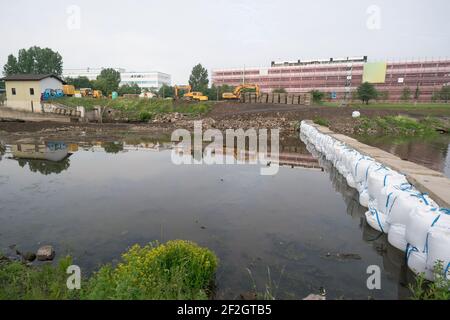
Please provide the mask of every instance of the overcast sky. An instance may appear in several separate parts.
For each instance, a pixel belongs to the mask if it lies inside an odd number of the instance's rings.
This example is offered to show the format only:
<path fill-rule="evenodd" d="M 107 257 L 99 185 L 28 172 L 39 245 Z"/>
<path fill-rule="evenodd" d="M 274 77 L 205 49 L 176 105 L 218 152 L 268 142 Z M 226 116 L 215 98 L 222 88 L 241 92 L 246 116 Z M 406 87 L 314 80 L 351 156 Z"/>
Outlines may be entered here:
<path fill-rule="evenodd" d="M 258 66 L 269 66 L 272 60 L 290 60 L 368 55 L 369 59 L 435 57 L 450 57 L 450 0 L 344 0 L 340 1 L 332 0 L 297 1 L 233 0 L 145 1 L 141 0 L 77 1 L 46 1 L 4 0 L 1 6 L 0 15 L 1 44 L 0 49 L 0 66 L 4 65 L 9 53 L 17 54 L 18 49 L 37 45 L 59 51 L 63 57 L 65 68 L 123 67 L 129 70 L 142 71 L 158 70 L 172 75 L 172 83 L 186 84 L 193 65 L 200 62 L 208 69 Z"/>

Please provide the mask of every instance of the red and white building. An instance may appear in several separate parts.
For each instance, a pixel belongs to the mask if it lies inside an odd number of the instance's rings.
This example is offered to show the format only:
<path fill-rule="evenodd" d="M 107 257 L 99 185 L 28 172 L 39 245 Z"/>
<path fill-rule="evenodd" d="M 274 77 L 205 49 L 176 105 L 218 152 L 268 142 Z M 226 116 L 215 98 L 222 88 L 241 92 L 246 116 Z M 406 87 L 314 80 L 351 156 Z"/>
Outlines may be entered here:
<path fill-rule="evenodd" d="M 236 86 L 245 83 L 259 84 L 262 92 L 270 92 L 274 89 L 282 88 L 291 93 L 305 93 L 315 89 L 328 93 L 329 98 L 341 99 L 346 91 L 346 85 L 350 87 L 350 92 L 354 92 L 363 81 L 364 66 L 367 62 L 367 57 L 318 60 L 283 62 L 272 62 L 271 66 L 266 68 L 218 69 L 212 71 L 212 83 L 217 86 L 226 85 Z M 419 101 L 430 101 L 433 93 L 440 90 L 445 85 L 450 85 L 450 59 L 438 59 L 434 60 L 387 62 L 386 79 L 384 83 L 375 84 L 378 91 L 387 93 L 388 100 L 394 101 L 399 100 L 405 87 L 409 87 L 413 96 L 418 85 L 420 92 Z"/>

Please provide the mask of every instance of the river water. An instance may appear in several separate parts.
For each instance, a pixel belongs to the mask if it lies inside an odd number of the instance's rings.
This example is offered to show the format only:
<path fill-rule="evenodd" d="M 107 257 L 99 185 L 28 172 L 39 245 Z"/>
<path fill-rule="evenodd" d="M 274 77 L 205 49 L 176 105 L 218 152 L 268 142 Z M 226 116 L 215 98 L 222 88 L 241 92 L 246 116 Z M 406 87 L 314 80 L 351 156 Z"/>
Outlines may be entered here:
<path fill-rule="evenodd" d="M 357 139 L 364 143 L 377 147 L 396 155 L 402 159 L 417 163 L 437 171 L 444 173 L 444 175 L 450 178 L 450 135 L 441 135 L 443 136 L 425 138 L 411 137 L 388 137 L 384 136 L 380 137 L 358 137 Z"/>
<path fill-rule="evenodd" d="M 261 176 L 259 165 L 175 165 L 171 160 L 171 151 L 167 145 L 150 143 L 132 144 L 123 143 L 73 144 L 47 141 L 8 145 L 0 160 L 0 250 L 14 244 L 24 251 L 35 251 L 40 245 L 53 244 L 59 256 L 71 254 L 86 276 L 104 263 L 116 263 L 121 254 L 131 245 L 175 239 L 192 240 L 213 250 L 220 259 L 220 266 L 216 277 L 217 287 L 215 299 L 237 299 L 240 295 L 255 290 L 263 293 L 269 285 L 270 293 L 278 299 L 300 299 L 311 293 L 318 293 L 325 290 L 329 299 L 400 299 L 408 297 L 407 283 L 413 278 L 405 266 L 403 254 L 388 244 L 386 237 L 366 225 L 364 216 L 365 209 L 358 204 L 357 192 L 346 185 L 345 179 L 326 161 L 313 159 L 298 138 L 282 142 L 281 152 L 287 160 L 275 176 Z M 379 266 L 381 273 L 381 290 L 367 289 L 368 266 Z M 35 158 L 51 149 L 52 161 Z"/>

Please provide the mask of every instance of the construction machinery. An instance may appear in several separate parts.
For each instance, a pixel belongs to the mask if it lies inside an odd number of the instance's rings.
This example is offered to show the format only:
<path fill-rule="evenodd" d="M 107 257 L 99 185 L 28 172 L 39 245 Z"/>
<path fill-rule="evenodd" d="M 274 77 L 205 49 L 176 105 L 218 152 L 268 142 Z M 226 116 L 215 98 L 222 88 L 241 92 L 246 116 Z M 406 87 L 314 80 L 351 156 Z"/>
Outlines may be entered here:
<path fill-rule="evenodd" d="M 93 90 L 92 95 L 93 98 L 102 98 L 103 96 L 102 91 L 100 90 Z"/>
<path fill-rule="evenodd" d="M 258 85 L 254 84 L 243 84 L 236 87 L 233 92 L 226 92 L 222 94 L 222 98 L 225 100 L 239 100 L 242 92 L 247 89 L 255 90 L 258 98 L 260 95 L 260 88 Z"/>
<path fill-rule="evenodd" d="M 67 96 L 71 97 L 75 95 L 75 87 L 72 85 L 64 85 L 63 88 L 64 95 Z"/>
<path fill-rule="evenodd" d="M 174 88 L 175 92 L 174 93 L 174 97 L 176 100 L 179 99 L 179 93 L 181 90 L 185 91 L 184 95 L 183 96 L 183 100 L 192 101 L 190 100 L 203 101 L 208 101 L 208 97 L 206 96 L 201 92 L 192 92 L 192 87 L 189 85 L 176 85 Z"/>
<path fill-rule="evenodd" d="M 92 89 L 90 88 L 80 88 L 80 90 L 79 90 L 82 96 L 83 97 L 87 97 L 92 96 Z"/>
<path fill-rule="evenodd" d="M 82 97 L 86 97 L 101 98 L 103 95 L 101 90 L 94 90 L 90 88 L 82 88 L 78 91 L 80 91 Z"/>

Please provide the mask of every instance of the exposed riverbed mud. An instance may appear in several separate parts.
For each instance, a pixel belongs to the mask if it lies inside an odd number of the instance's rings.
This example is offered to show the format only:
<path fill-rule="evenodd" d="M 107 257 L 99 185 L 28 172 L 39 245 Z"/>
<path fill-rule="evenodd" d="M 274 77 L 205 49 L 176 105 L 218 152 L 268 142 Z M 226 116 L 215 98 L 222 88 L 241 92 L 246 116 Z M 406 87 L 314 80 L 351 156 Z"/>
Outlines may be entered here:
<path fill-rule="evenodd" d="M 333 131 L 345 134 L 360 134 L 365 119 L 374 119 L 378 117 L 397 116 L 403 116 L 418 119 L 424 119 L 428 117 L 438 117 L 447 122 L 450 116 L 450 108 L 442 110 L 438 108 L 420 108 L 415 109 L 409 108 L 365 108 L 361 110 L 361 118 L 357 119 L 352 118 L 352 113 L 356 108 L 345 108 L 318 106 L 309 107 L 292 105 L 293 106 L 266 104 L 216 103 L 209 113 L 199 116 L 186 116 L 178 114 L 168 114 L 154 119 L 147 123 L 62 123 L 45 121 L 41 122 L 34 122 L 6 121 L 0 122 L 0 133 L 2 137 L 8 137 L 13 140 L 25 137 L 62 138 L 71 140 L 83 137 L 83 140 L 99 139 L 112 141 L 126 137 L 135 137 L 153 135 L 170 135 L 175 129 L 182 128 L 191 130 L 195 120 L 202 120 L 204 129 L 215 128 L 221 130 L 232 129 L 265 128 L 270 129 L 279 127 L 281 135 L 292 135 L 298 131 L 298 125 L 301 120 L 309 119 L 326 122 Z"/>

